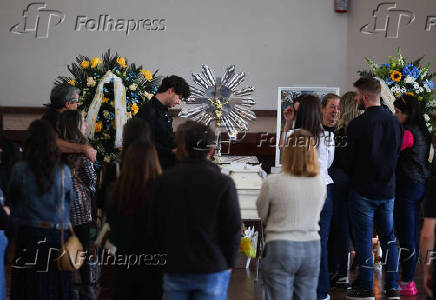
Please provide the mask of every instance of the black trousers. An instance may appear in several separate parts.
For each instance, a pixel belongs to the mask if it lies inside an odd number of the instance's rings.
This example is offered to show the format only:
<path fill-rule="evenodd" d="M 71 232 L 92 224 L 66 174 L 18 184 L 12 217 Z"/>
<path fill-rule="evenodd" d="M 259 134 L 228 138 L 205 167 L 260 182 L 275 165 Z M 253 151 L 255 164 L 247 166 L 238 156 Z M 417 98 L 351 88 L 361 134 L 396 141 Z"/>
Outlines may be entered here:
<path fill-rule="evenodd" d="M 91 280 L 90 271 L 89 259 L 90 241 L 90 223 L 84 223 L 86 224 L 81 224 L 73 227 L 76 234 L 82 244 L 84 251 L 86 251 L 87 255 L 86 254 L 86 259 L 79 271 L 81 277 L 82 285 L 90 285 L 92 284 Z"/>

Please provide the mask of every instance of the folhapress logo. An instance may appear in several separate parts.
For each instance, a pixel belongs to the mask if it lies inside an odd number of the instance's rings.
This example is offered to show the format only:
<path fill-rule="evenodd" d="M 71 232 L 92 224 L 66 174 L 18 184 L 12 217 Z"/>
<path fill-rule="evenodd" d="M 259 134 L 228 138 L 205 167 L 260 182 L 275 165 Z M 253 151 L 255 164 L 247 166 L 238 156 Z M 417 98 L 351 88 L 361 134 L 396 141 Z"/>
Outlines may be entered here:
<path fill-rule="evenodd" d="M 365 34 L 375 34 L 380 32 L 384 32 L 386 38 L 398 38 L 401 25 L 402 26 L 407 26 L 411 24 L 415 19 L 415 14 L 411 11 L 396 9 L 397 7 L 396 3 L 382 3 L 378 5 L 377 9 L 373 11 L 373 19 L 371 23 L 367 24 L 360 29 L 361 32 Z"/>
<path fill-rule="evenodd" d="M 23 12 L 23 20 L 19 23 L 15 25 L 10 28 L 10 32 L 17 34 L 23 34 L 31 32 L 35 32 L 35 37 L 39 39 L 40 38 L 48 38 L 49 32 L 51 26 L 56 26 L 62 23 L 65 18 L 65 14 L 60 11 L 47 9 L 47 5 L 41 2 L 29 4 Z"/>

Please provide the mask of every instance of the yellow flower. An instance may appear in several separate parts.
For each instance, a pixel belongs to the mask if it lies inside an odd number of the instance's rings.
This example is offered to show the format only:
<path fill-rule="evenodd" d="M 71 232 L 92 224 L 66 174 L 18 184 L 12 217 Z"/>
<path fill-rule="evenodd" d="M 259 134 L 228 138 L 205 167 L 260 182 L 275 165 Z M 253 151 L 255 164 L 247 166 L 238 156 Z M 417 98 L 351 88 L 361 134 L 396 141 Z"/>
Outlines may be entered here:
<path fill-rule="evenodd" d="M 134 104 L 130 105 L 130 108 L 132 112 L 133 116 L 134 116 L 138 113 L 139 109 L 138 105 L 136 103 L 132 103 Z"/>
<path fill-rule="evenodd" d="M 109 99 L 103 96 L 102 97 L 102 103 L 106 103 L 110 100 Z"/>
<path fill-rule="evenodd" d="M 95 57 L 91 59 L 91 68 L 95 68 L 96 67 L 100 64 L 102 63 L 101 59 L 97 57 Z"/>
<path fill-rule="evenodd" d="M 391 72 L 391 79 L 395 82 L 399 82 L 401 80 L 402 76 L 401 72 L 395 70 Z"/>
<path fill-rule="evenodd" d="M 100 121 L 96 123 L 95 126 L 95 132 L 101 132 L 102 130 L 103 125 L 101 121 Z"/>
<path fill-rule="evenodd" d="M 68 83 L 73 86 L 75 86 L 75 80 L 73 79 L 68 82 Z"/>
<path fill-rule="evenodd" d="M 146 80 L 150 82 L 153 77 L 152 73 L 148 70 L 141 70 L 140 72 L 142 73 Z"/>
<path fill-rule="evenodd" d="M 86 69 L 89 68 L 90 64 L 90 62 L 86 60 L 85 60 L 81 62 L 80 65 L 82 69 Z"/>
<path fill-rule="evenodd" d="M 122 57 L 118 57 L 116 60 L 117 63 L 124 68 L 128 67 L 127 66 L 124 58 Z"/>
<path fill-rule="evenodd" d="M 110 163 L 110 156 L 106 155 L 105 157 L 104 155 L 104 162 L 109 163 Z"/>
<path fill-rule="evenodd" d="M 109 114 L 109 111 L 105 110 L 103 112 L 103 116 L 106 118 L 108 118 Z"/>
<path fill-rule="evenodd" d="M 406 92 L 405 95 L 415 96 L 414 95 L 414 93 L 412 92 Z"/>

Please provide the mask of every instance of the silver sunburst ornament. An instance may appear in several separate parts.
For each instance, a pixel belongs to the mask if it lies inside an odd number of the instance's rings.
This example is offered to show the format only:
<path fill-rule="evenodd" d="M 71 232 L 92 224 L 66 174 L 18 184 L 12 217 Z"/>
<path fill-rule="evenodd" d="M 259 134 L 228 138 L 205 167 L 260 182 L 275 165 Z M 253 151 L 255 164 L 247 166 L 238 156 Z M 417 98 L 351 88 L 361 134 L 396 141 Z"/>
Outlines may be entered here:
<path fill-rule="evenodd" d="M 223 77 L 215 77 L 212 71 L 208 66 L 203 64 L 201 73 L 193 73 L 192 76 L 196 87 L 190 86 L 191 96 L 185 101 L 187 104 L 179 113 L 179 117 L 189 118 L 195 121 L 208 125 L 212 124 L 217 128 L 224 127 L 230 136 L 235 136 L 239 132 L 248 130 L 248 122 L 256 119 L 255 113 L 251 109 L 255 102 L 252 96 L 255 88 L 250 86 L 240 89 L 236 89 L 245 79 L 246 74 L 243 72 L 237 74 L 234 64 L 227 68 Z"/>

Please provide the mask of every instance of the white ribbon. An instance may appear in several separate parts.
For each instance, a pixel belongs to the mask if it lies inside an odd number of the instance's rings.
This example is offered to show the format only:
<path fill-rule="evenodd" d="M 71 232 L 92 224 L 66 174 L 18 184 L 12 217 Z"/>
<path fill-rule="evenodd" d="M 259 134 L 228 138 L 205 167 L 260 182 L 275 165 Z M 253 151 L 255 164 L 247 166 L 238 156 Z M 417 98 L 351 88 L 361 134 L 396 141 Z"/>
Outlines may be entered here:
<path fill-rule="evenodd" d="M 381 86 L 381 96 L 385 104 L 386 104 L 393 114 L 395 113 L 394 105 L 393 104 L 395 100 L 395 98 L 390 89 L 384 80 L 383 80 L 378 77 L 374 77 L 380 82 Z"/>
<path fill-rule="evenodd" d="M 107 71 L 107 72 L 98 84 L 94 98 L 89 108 L 87 115 L 86 122 L 88 123 L 87 134 L 88 138 L 92 139 L 94 136 L 97 116 L 100 109 L 102 103 L 103 93 L 103 87 L 105 83 L 109 83 L 113 79 L 114 81 L 114 91 L 115 113 L 115 127 L 116 131 L 115 144 L 115 148 L 119 148 L 122 144 L 122 137 L 123 127 L 127 120 L 126 99 L 126 95 L 125 88 L 123 84 L 122 79 L 113 74 L 111 71 Z"/>

